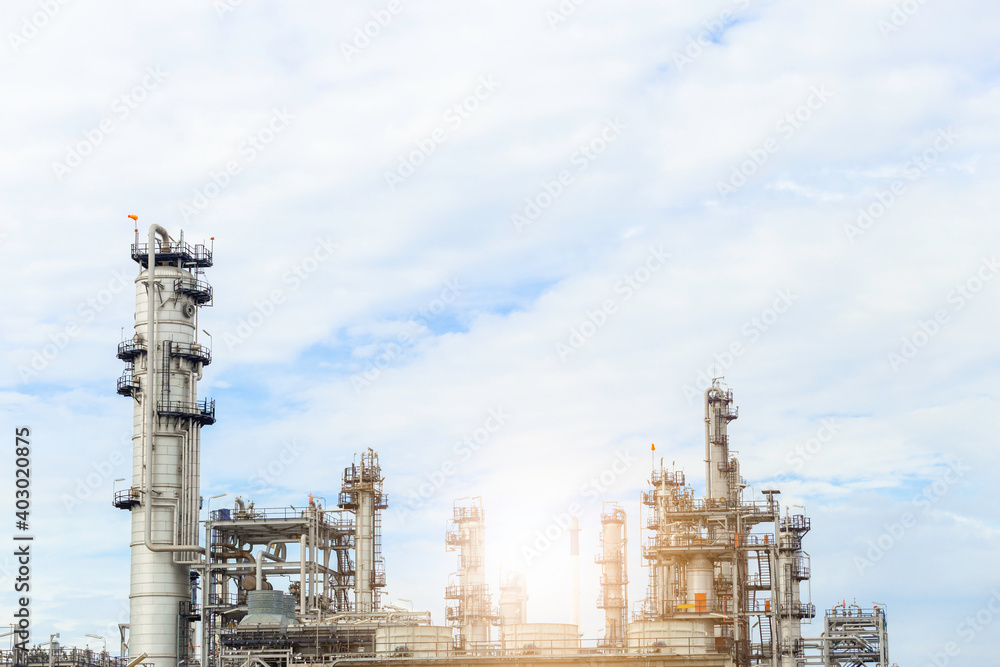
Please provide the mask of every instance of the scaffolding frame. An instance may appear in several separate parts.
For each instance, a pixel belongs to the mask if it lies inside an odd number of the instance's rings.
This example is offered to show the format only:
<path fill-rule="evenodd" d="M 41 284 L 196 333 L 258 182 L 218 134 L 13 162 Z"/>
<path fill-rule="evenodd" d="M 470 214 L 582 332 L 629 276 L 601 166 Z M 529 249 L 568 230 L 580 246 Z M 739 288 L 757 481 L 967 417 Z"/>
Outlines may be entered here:
<path fill-rule="evenodd" d="M 296 616 L 299 621 L 319 623 L 332 616 L 347 611 L 344 592 L 352 587 L 351 573 L 343 568 L 349 561 L 347 554 L 354 544 L 354 522 L 341 510 L 330 510 L 313 501 L 304 508 L 257 508 L 237 497 L 233 508 L 213 510 L 206 525 L 209 547 L 209 563 L 203 576 L 202 625 L 202 640 L 208 659 L 207 667 L 215 667 L 224 663 L 227 655 L 220 638 L 237 632 L 237 622 L 247 614 L 247 592 L 268 585 L 267 576 L 287 576 L 294 579 L 289 587 L 297 592 Z M 286 545 L 299 545 L 299 560 L 295 561 L 287 559 Z M 270 555 L 260 565 L 262 581 L 256 582 L 257 557 L 262 550 Z"/>

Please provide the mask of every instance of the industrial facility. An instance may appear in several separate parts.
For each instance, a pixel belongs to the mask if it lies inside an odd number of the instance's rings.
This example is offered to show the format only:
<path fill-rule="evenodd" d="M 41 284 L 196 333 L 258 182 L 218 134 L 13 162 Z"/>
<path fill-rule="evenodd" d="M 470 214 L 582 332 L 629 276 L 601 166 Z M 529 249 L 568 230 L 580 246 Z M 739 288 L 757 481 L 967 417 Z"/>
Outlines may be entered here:
<path fill-rule="evenodd" d="M 445 625 L 433 625 L 430 611 L 414 611 L 382 603 L 386 582 L 381 514 L 389 505 L 377 451 L 358 452 L 340 475 L 341 488 L 324 490 L 337 504 L 311 494 L 305 507 L 266 508 L 243 496 L 200 521 L 199 465 L 202 427 L 215 424 L 215 402 L 198 396 L 197 385 L 213 355 L 198 338 L 200 309 L 212 304 L 213 292 L 203 273 L 212 265 L 212 248 L 173 238 L 155 224 L 142 244 L 137 231 L 130 255 L 138 265 L 134 335 L 119 346 L 117 356 L 127 364 L 117 392 L 131 399 L 134 425 L 132 486 L 114 494 L 114 507 L 131 513 L 130 617 L 123 636 L 122 665 L 157 667 L 291 667 L 295 665 L 555 665 L 739 667 L 753 665 L 796 667 L 804 665 L 890 667 L 885 610 L 844 604 L 818 611 L 809 594 L 810 559 L 802 545 L 812 526 L 808 517 L 782 509 L 778 488 L 751 498 L 737 458 L 730 451 L 729 426 L 739 416 L 732 392 L 718 379 L 704 394 L 706 494 L 697 498 L 681 470 L 658 463 L 634 507 L 648 508 L 641 535 L 632 535 L 646 567 L 646 597 L 629 605 L 628 502 L 605 498 L 594 560 L 601 572 L 597 606 L 606 617 L 603 637 L 582 637 L 579 631 L 579 524 L 573 520 L 567 562 L 574 583 L 568 624 L 529 619 L 527 605 L 533 582 L 513 571 L 498 581 L 496 602 L 486 572 L 487 509 L 479 497 L 455 501 L 441 549 L 456 554 L 456 569 L 443 588 Z"/>

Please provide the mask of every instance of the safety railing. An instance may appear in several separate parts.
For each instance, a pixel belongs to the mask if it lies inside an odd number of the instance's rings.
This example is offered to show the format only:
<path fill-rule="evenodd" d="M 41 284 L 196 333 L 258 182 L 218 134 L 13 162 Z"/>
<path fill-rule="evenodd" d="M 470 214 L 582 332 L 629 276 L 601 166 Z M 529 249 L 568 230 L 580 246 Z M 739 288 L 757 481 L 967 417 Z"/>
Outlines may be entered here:
<path fill-rule="evenodd" d="M 21 654 L 15 662 L 15 651 L 7 650 L 0 650 L 0 664 L 9 665 L 47 665 L 51 663 L 60 667 L 125 667 L 129 659 L 111 655 L 107 652 L 73 648 L 56 650 L 50 656 L 50 651 L 43 649 L 33 649 Z"/>
<path fill-rule="evenodd" d="M 189 295 L 196 304 L 201 305 L 210 305 L 213 299 L 213 287 L 206 281 L 195 278 L 177 278 L 174 283 L 174 291 L 178 293 Z"/>
<path fill-rule="evenodd" d="M 215 413 L 215 399 L 202 399 L 204 400 L 194 402 L 182 401 L 161 401 L 158 405 L 158 413 L 162 416 L 187 417 L 199 422 L 204 425 L 209 425 L 214 424 L 216 420 Z"/>
<path fill-rule="evenodd" d="M 156 248 L 157 265 L 164 264 L 175 264 L 179 262 L 184 267 L 197 267 L 204 268 L 212 266 L 212 252 L 202 244 L 191 245 L 185 242 L 172 242 L 165 244 L 159 244 Z M 148 243 L 131 244 L 131 258 L 145 268 L 147 264 L 149 251 Z"/>
<path fill-rule="evenodd" d="M 133 361 L 138 355 L 146 352 L 145 344 L 134 340 L 129 340 L 119 343 L 117 351 L 117 357 L 124 361 Z"/>
<path fill-rule="evenodd" d="M 119 490 L 115 492 L 113 498 L 113 506 L 119 509 L 125 510 L 129 510 L 141 503 L 141 497 L 139 489 L 130 489 Z"/>
<path fill-rule="evenodd" d="M 210 364 L 212 359 L 211 350 L 205 345 L 198 343 L 186 343 L 171 341 L 169 349 L 171 356 L 185 358 L 198 361 L 205 365 Z"/>
<path fill-rule="evenodd" d="M 134 377 L 132 370 L 126 370 L 124 374 L 117 379 L 117 393 L 124 396 L 133 396 L 140 388 L 140 386 L 138 378 Z"/>
<path fill-rule="evenodd" d="M 349 529 L 353 528 L 353 521 L 349 518 L 344 518 L 340 512 L 309 509 L 300 509 L 289 506 L 281 508 L 259 508 L 255 507 L 239 510 L 224 508 L 211 511 L 211 521 L 216 522 L 241 521 L 263 521 L 285 519 L 296 519 L 311 518 L 315 512 L 319 514 L 320 523 L 332 527 Z"/>

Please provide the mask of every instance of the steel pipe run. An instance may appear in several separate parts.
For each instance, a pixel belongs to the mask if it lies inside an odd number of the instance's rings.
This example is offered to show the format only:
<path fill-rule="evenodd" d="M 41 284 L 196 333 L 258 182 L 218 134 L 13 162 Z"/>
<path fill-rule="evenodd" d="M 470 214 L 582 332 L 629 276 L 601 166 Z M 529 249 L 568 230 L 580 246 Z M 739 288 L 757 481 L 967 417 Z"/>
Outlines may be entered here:
<path fill-rule="evenodd" d="M 152 481 L 154 466 L 152 465 L 154 410 L 155 401 L 150 393 L 155 384 L 156 354 L 155 279 L 156 254 L 155 247 L 155 237 L 159 233 L 165 245 L 169 244 L 170 238 L 168 233 L 162 226 L 154 224 L 149 227 L 148 235 L 147 276 L 148 293 L 147 314 L 147 332 L 148 338 L 146 359 L 147 363 L 146 421 L 144 451 L 144 459 L 146 466 L 146 473 L 144 477 L 144 513 L 145 517 L 144 542 L 147 549 L 154 552 L 198 552 L 205 554 L 207 550 L 199 545 L 153 545 L 151 537 Z"/>
<path fill-rule="evenodd" d="M 256 573 L 255 585 L 257 590 L 262 590 L 263 576 L 262 567 L 263 569 L 263 560 L 266 558 L 275 562 L 285 562 L 285 559 L 274 554 L 269 553 L 269 549 L 274 545 L 279 544 L 283 544 L 288 540 L 271 540 L 264 549 L 258 550 L 257 557 L 255 565 Z"/>
<path fill-rule="evenodd" d="M 706 475 L 706 483 L 705 498 L 713 498 L 712 479 L 712 460 L 710 422 L 710 404 L 709 397 L 714 388 L 714 382 L 705 392 L 704 398 L 705 414 L 704 418 L 705 424 L 705 453 Z"/>
<path fill-rule="evenodd" d="M 300 585 L 299 589 L 300 605 L 300 614 L 303 619 L 306 617 L 306 601 L 307 597 L 306 586 L 306 536 L 304 533 L 300 535 Z"/>

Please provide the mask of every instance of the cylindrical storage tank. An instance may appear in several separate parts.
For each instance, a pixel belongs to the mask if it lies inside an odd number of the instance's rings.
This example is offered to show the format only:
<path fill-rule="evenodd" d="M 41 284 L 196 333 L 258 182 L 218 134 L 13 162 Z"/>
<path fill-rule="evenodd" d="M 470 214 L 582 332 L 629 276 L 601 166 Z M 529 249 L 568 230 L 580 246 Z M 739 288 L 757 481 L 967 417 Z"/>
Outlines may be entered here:
<path fill-rule="evenodd" d="M 705 613 L 713 611 L 712 607 L 714 595 L 714 570 L 712 562 L 704 556 L 696 556 L 689 563 L 687 569 L 687 582 L 688 596 L 687 603 L 695 606 L 691 609 L 697 613 Z"/>
<path fill-rule="evenodd" d="M 714 566 L 708 558 L 702 555 L 692 557 L 687 566 L 687 613 L 699 614 L 703 616 L 715 611 L 714 586 Z M 695 638 L 703 635 L 710 638 L 698 652 L 703 653 L 714 649 L 714 622 L 710 619 L 705 618 L 697 620 L 682 621 L 691 624 L 692 629 L 689 635 L 694 643 Z"/>
<path fill-rule="evenodd" d="M 382 657 L 387 654 L 393 657 L 413 657 L 424 658 L 447 657 L 453 648 L 453 628 L 446 626 L 412 625 L 414 626 L 382 626 L 375 629 L 375 651 Z"/>
<path fill-rule="evenodd" d="M 662 653 L 672 655 L 687 655 L 704 654 L 714 649 L 714 635 L 708 631 L 704 622 L 676 620 L 678 621 L 637 621 L 629 624 L 628 645 L 631 653 Z"/>
<path fill-rule="evenodd" d="M 295 616 L 296 596 L 287 593 L 284 598 L 284 613 L 289 623 L 295 623 Z"/>
<path fill-rule="evenodd" d="M 526 623 L 505 626 L 503 630 L 503 650 L 517 654 L 548 656 L 553 655 L 579 655 L 580 645 L 579 629 L 577 625 L 552 623 Z"/>
<path fill-rule="evenodd" d="M 285 592 L 273 590 L 254 590 L 247 592 L 248 612 L 238 625 L 276 625 L 285 623 Z"/>
<path fill-rule="evenodd" d="M 502 625 L 513 625 L 525 622 L 527 595 L 525 577 L 521 572 L 511 572 L 507 577 L 500 589 L 499 610 Z"/>

